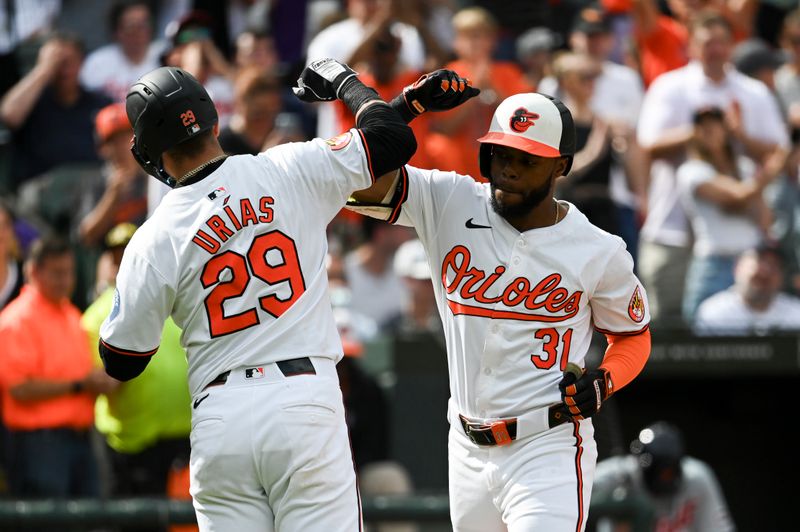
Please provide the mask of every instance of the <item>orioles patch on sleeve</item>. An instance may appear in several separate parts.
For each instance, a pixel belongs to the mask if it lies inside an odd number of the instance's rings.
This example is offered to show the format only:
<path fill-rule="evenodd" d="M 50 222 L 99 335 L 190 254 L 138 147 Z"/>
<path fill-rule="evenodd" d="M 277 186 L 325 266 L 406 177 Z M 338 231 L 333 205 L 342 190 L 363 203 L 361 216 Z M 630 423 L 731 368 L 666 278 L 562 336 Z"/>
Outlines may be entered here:
<path fill-rule="evenodd" d="M 629 303 L 628 312 L 630 318 L 637 323 L 641 322 L 644 318 L 645 313 L 644 310 L 644 303 L 639 286 L 637 285 L 633 293 Z"/>
<path fill-rule="evenodd" d="M 337 151 L 342 149 L 347 146 L 350 142 L 352 138 L 352 133 L 348 131 L 337 136 L 330 138 L 324 141 L 330 146 L 331 151 Z"/>

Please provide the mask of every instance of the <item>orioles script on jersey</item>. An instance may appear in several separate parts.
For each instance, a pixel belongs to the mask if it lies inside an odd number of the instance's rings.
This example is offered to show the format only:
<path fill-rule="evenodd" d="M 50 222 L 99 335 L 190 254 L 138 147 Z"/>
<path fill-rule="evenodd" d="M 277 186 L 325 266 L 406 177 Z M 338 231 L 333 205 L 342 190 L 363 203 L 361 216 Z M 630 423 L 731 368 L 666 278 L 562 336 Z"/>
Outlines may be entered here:
<path fill-rule="evenodd" d="M 228 205 L 229 196 L 224 199 L 223 208 L 224 217 L 217 214 L 212 215 L 205 221 L 205 225 L 210 229 L 211 234 L 202 229 L 198 230 L 191 241 L 210 254 L 214 254 L 220 250 L 222 244 L 244 227 L 261 223 L 270 223 L 273 219 L 273 209 L 274 199 L 270 196 L 264 196 L 258 199 L 258 211 L 254 208 L 253 204 L 249 198 L 243 198 L 239 200 L 239 206 Z"/>
<path fill-rule="evenodd" d="M 524 277 L 516 277 L 502 289 L 493 286 L 506 270 L 505 266 L 498 266 L 488 277 L 485 271 L 471 266 L 471 255 L 469 250 L 460 244 L 451 249 L 444 258 L 442 265 L 442 281 L 447 293 L 451 294 L 460 288 L 459 295 L 465 300 L 485 305 L 492 305 L 501 302 L 508 307 L 524 306 L 529 311 L 544 309 L 548 314 L 539 314 L 521 311 L 506 311 L 460 303 L 448 299 L 448 305 L 454 315 L 463 314 L 484 317 L 529 321 L 558 322 L 566 320 L 576 315 L 583 292 L 578 290 L 571 294 L 566 288 L 559 286 L 563 277 L 557 273 L 550 274 L 533 286 L 531 281 Z M 452 280 L 448 281 L 449 273 L 454 274 Z"/>

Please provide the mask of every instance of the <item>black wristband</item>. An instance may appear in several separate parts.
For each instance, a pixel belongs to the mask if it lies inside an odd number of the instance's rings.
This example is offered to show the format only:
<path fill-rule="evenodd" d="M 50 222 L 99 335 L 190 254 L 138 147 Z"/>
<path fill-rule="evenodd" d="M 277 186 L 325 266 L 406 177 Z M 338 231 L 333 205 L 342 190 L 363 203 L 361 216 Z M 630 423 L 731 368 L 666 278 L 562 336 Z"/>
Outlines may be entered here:
<path fill-rule="evenodd" d="M 417 115 L 412 112 L 407 105 L 404 93 L 401 93 L 392 100 L 389 104 L 401 117 L 406 124 L 409 124 Z"/>
<path fill-rule="evenodd" d="M 353 76 L 345 81 L 339 89 L 340 97 L 343 102 L 353 114 L 355 116 L 363 104 L 373 100 L 382 100 L 375 90 L 363 84 L 357 77 Z"/>
<path fill-rule="evenodd" d="M 71 393 L 76 394 L 83 392 L 84 388 L 84 383 L 80 380 L 76 380 L 71 383 L 71 390 L 70 388 Z"/>

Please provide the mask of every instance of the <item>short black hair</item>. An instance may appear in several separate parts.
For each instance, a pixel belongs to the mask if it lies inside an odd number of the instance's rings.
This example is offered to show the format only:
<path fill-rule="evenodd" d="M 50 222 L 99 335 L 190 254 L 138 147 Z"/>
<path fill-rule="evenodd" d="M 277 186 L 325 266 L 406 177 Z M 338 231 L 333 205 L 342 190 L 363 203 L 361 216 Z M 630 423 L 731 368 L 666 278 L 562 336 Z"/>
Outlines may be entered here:
<path fill-rule="evenodd" d="M 39 238 L 32 243 L 28 256 L 28 261 L 36 267 L 42 266 L 46 260 L 52 257 L 60 257 L 68 254 L 72 254 L 72 249 L 70 244 L 66 239 L 54 234 L 48 234 Z"/>
<path fill-rule="evenodd" d="M 130 8 L 137 6 L 145 6 L 148 10 L 152 19 L 153 13 L 153 8 L 150 1 L 145 0 L 116 0 L 111 6 L 109 13 L 109 28 L 111 28 L 112 33 L 116 33 L 119 28 L 120 21 L 124 13 Z"/>
<path fill-rule="evenodd" d="M 84 40 L 81 38 L 79 34 L 69 31 L 61 30 L 57 30 L 49 34 L 47 41 L 59 41 L 71 45 L 80 52 L 81 56 L 86 56 L 86 48 Z"/>

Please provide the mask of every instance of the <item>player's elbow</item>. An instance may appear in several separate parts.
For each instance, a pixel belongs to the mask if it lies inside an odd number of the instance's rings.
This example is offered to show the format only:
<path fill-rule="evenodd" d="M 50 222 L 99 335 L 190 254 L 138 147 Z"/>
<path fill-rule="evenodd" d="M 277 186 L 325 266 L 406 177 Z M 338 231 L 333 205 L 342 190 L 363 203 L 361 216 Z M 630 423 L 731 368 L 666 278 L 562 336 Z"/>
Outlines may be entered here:
<path fill-rule="evenodd" d="M 99 347 L 99 351 L 106 373 L 110 376 L 120 381 L 128 381 L 140 375 L 145 369 L 153 355 L 139 355 L 135 356 L 119 353 L 111 349 L 101 341 Z"/>

